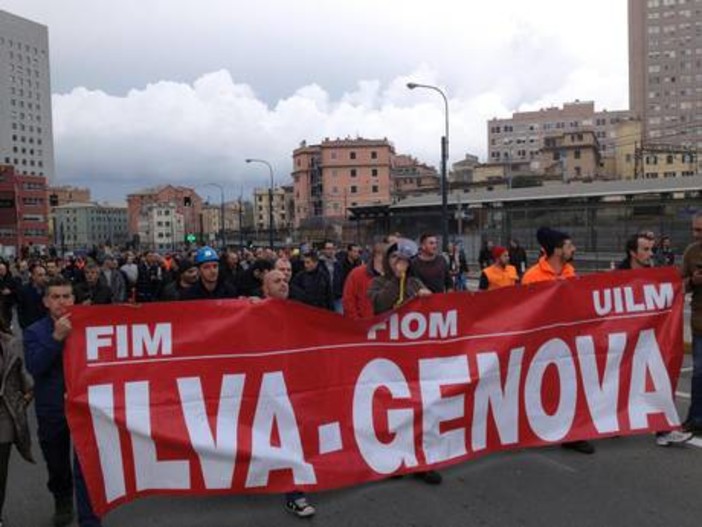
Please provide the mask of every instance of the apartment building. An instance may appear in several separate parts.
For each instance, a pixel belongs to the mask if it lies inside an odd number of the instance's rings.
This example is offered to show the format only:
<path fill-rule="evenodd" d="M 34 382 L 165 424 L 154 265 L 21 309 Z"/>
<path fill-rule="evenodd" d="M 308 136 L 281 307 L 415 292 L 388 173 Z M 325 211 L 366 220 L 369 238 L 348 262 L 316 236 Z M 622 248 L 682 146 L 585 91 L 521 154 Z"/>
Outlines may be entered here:
<path fill-rule="evenodd" d="M 690 147 L 702 149 L 702 0 L 629 0 L 629 74 L 630 108 L 633 114 L 642 119 L 644 142 Z"/>
<path fill-rule="evenodd" d="M 155 205 L 163 205 L 174 206 L 177 214 L 182 216 L 184 229 L 189 233 L 200 232 L 200 216 L 202 208 L 202 199 L 192 188 L 172 185 L 163 185 L 140 190 L 127 196 L 128 216 L 129 231 L 132 236 L 140 232 L 140 221 L 143 225 L 144 215 L 149 214 Z"/>
<path fill-rule="evenodd" d="M 576 101 L 571 103 L 565 103 L 562 108 L 552 107 L 534 111 L 513 113 L 512 118 L 489 120 L 487 125 L 488 137 L 488 163 L 525 163 L 537 158 L 545 143 L 546 138 L 572 133 L 592 132 L 596 138 L 601 158 L 615 157 L 614 147 L 617 139 L 616 132 L 618 124 L 632 119 L 632 113 L 628 111 L 595 111 L 595 104 L 591 101 Z"/>
<path fill-rule="evenodd" d="M 38 175 L 52 181 L 54 177 L 54 163 L 48 30 L 45 26 L 0 10 L 0 101 L 0 163 L 14 166 L 17 175 Z"/>
<path fill-rule="evenodd" d="M 105 245 L 112 246 L 121 246 L 129 241 L 127 206 L 118 204 L 87 202 L 71 202 L 53 208 L 54 238 L 55 245 L 65 250 L 89 249 L 95 246 Z"/>
<path fill-rule="evenodd" d="M 46 198 L 46 178 L 41 176 L 19 174 L 12 165 L 0 165 L 0 255 L 7 257 L 18 255 L 30 248 L 44 249 L 49 245 L 48 210 L 48 204 Z"/>
<path fill-rule="evenodd" d="M 395 153 L 394 146 L 386 139 L 367 139 L 361 138 L 327 139 L 316 145 L 308 145 L 303 141 L 293 154 L 294 219 L 296 227 L 307 220 L 317 218 L 327 219 L 331 218 L 342 219 L 348 217 L 347 209 L 354 206 L 390 203 L 392 190 L 391 177 L 392 158 Z"/>

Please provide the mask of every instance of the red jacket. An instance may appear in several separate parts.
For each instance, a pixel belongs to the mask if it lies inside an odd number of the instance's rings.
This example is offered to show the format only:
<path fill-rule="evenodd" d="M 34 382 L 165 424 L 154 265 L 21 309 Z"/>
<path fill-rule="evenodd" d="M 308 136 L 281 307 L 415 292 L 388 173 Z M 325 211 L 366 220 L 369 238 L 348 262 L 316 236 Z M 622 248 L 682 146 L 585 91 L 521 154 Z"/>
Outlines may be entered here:
<path fill-rule="evenodd" d="M 369 318 L 374 316 L 374 312 L 372 303 L 367 294 L 371 283 L 374 277 L 378 275 L 373 268 L 371 261 L 369 264 L 356 267 L 348 274 L 343 291 L 342 301 L 344 316 L 353 319 Z"/>

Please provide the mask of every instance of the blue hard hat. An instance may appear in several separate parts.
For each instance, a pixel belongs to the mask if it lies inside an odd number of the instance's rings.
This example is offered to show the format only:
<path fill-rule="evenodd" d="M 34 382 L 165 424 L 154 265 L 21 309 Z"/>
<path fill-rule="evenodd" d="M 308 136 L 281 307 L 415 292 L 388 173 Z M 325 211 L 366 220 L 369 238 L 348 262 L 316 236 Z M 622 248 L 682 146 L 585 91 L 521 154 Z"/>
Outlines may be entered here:
<path fill-rule="evenodd" d="M 204 246 L 199 249 L 196 254 L 195 259 L 195 264 L 198 265 L 209 262 L 218 262 L 219 258 L 217 252 L 209 246 Z"/>

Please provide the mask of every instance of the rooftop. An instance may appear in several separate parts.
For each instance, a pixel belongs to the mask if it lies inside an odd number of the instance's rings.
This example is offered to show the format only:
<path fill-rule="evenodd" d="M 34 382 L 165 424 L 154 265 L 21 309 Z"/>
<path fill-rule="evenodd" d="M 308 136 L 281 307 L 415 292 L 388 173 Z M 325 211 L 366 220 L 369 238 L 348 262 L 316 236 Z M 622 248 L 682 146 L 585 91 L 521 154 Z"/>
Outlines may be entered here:
<path fill-rule="evenodd" d="M 674 178 L 625 181 L 598 181 L 590 183 L 576 182 L 554 185 L 489 191 L 483 190 L 468 192 L 452 192 L 448 197 L 449 204 L 459 204 L 459 195 L 461 205 L 530 201 L 619 196 L 628 196 L 661 193 L 702 191 L 702 175 Z M 392 205 L 391 209 L 440 206 L 442 197 L 437 193 L 408 198 Z"/>

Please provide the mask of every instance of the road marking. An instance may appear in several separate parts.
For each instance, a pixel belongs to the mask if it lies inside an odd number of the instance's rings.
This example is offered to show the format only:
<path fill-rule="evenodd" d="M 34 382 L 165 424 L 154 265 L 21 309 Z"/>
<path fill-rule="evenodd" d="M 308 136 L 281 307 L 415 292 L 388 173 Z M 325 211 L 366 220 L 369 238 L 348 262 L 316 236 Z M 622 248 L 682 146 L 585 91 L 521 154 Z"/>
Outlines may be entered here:
<path fill-rule="evenodd" d="M 687 444 L 689 444 L 699 448 L 702 448 L 702 439 L 698 438 L 695 437 L 687 442 Z"/>
<path fill-rule="evenodd" d="M 677 391 L 676 394 L 676 396 L 687 399 L 691 399 L 691 395 L 687 393 Z"/>

